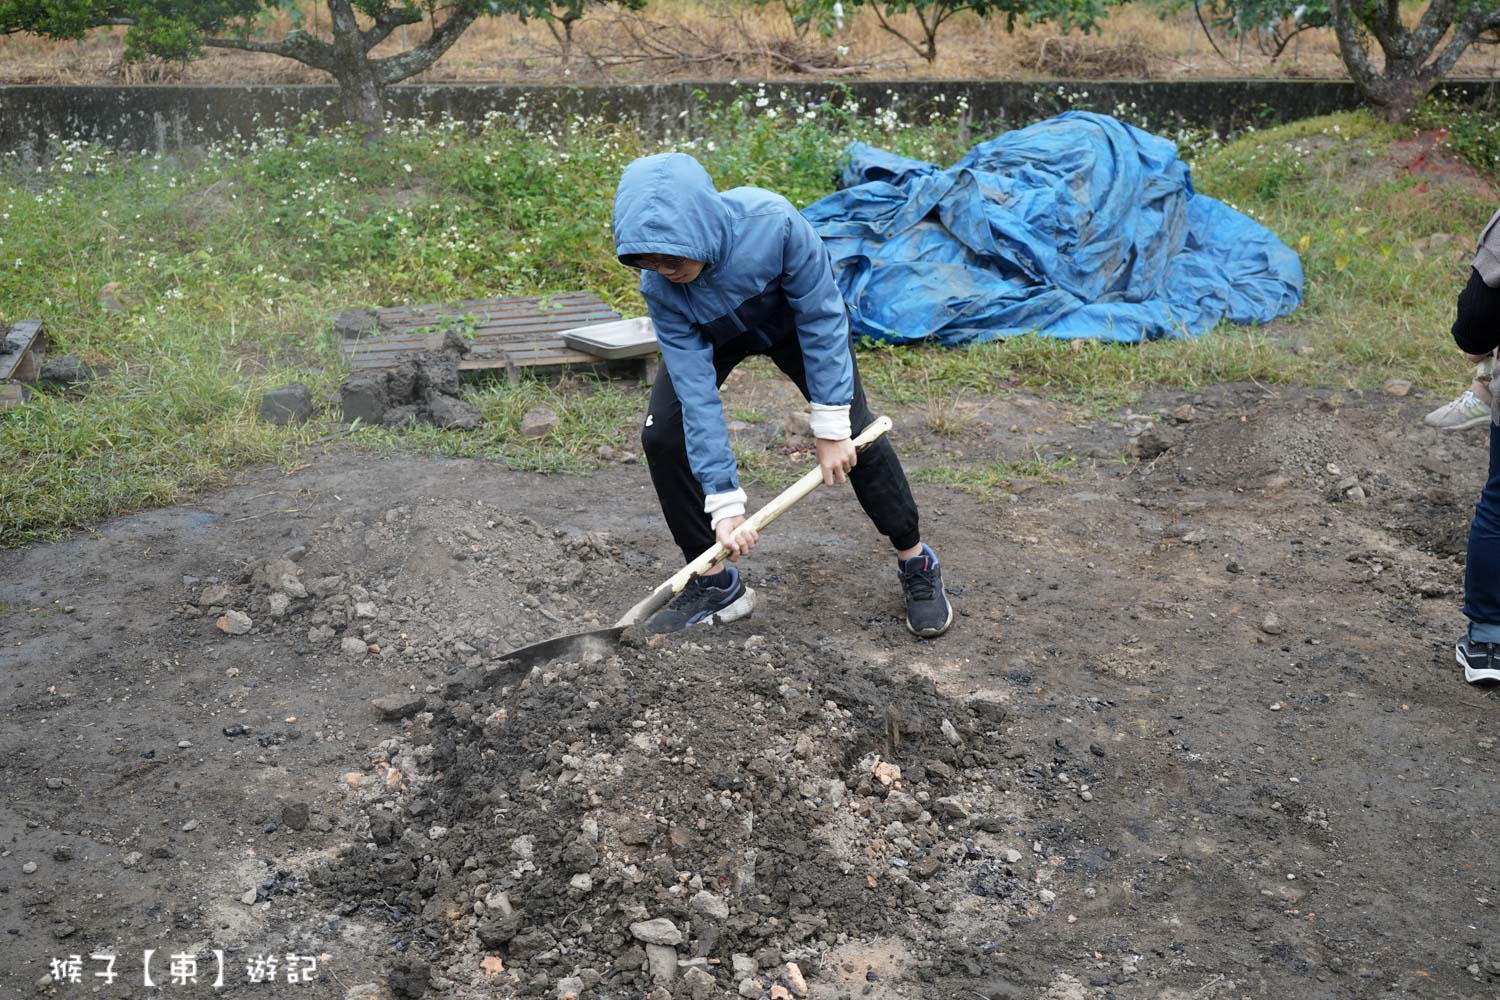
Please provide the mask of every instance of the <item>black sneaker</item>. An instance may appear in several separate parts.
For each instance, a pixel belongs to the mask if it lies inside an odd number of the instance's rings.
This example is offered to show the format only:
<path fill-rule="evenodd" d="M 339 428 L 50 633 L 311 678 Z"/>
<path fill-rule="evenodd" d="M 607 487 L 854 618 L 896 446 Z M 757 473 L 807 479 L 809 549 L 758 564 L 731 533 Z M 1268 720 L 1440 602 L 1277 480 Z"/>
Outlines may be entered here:
<path fill-rule="evenodd" d="M 706 577 L 694 577 L 669 604 L 650 618 L 645 627 L 647 632 L 657 634 L 673 633 L 698 624 L 725 624 L 751 615 L 756 603 L 755 592 L 745 585 L 736 568 L 730 567 L 725 571 L 729 576 L 728 587 L 715 586 Z"/>
<path fill-rule="evenodd" d="M 1500 683 L 1500 644 L 1477 641 L 1466 635 L 1456 644 L 1456 658 L 1458 663 L 1463 666 L 1466 681 L 1472 684 L 1488 682 Z"/>
<path fill-rule="evenodd" d="M 951 625 L 953 610 L 942 585 L 939 562 L 931 549 L 924 544 L 921 554 L 898 562 L 898 573 L 903 588 L 906 610 L 906 625 L 913 635 L 924 639 L 942 635 Z"/>

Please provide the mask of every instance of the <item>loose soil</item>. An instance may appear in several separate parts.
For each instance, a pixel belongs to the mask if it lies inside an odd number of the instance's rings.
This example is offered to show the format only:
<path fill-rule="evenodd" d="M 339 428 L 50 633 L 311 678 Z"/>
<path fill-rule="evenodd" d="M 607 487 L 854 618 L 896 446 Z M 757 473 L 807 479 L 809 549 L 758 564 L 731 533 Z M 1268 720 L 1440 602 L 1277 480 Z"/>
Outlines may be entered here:
<path fill-rule="evenodd" d="M 186 996 L 194 986 L 140 987 L 144 948 L 160 984 L 171 954 L 198 955 L 202 992 L 223 952 L 226 996 L 405 997 L 771 997 L 808 989 L 813 997 L 1476 997 L 1500 984 L 1491 822 L 1500 811 L 1495 693 L 1465 685 L 1452 659 L 1467 519 L 1486 467 L 1484 431 L 1442 435 L 1419 424 L 1431 400 L 1229 385 L 1153 398 L 1099 419 L 1020 392 L 978 402 L 959 419 L 897 411 L 900 447 L 914 469 L 952 461 L 1076 460 L 1055 475 L 977 493 L 919 484 L 926 526 L 960 613 L 948 637 L 917 643 L 904 631 L 891 557 L 845 490 L 821 490 L 769 531 L 747 568 L 762 604 L 751 620 L 514 672 L 498 658 L 508 648 L 561 631 L 606 623 L 673 568 L 644 469 L 620 464 L 590 478 L 538 477 L 471 462 L 329 451 L 288 475 L 267 469 L 197 503 L 117 519 L 55 544 L 0 554 L 0 658 L 6 684 L 0 743 L 0 989 L 6 995 Z M 751 373 L 731 383 L 731 413 L 756 405 L 769 419 L 737 430 L 775 454 L 801 456 L 779 427 L 786 400 Z M 83 985 L 48 984 L 49 959 L 81 955 Z M 286 984 L 286 954 L 318 957 L 311 983 Z M 267 954 L 284 959 L 275 984 L 252 983 L 246 967 Z M 120 954 L 114 987 L 92 978 L 102 952 Z"/>

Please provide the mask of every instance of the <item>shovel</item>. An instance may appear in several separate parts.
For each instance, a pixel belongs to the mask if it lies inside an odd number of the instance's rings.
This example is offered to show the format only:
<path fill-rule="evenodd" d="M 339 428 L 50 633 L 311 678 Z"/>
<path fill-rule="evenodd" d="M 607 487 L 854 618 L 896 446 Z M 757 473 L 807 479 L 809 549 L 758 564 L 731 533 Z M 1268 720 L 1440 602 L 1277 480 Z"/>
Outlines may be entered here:
<path fill-rule="evenodd" d="M 721 544 L 716 544 L 683 568 L 628 611 L 611 627 L 550 638 L 512 651 L 498 658 L 509 666 L 526 668 L 561 656 L 578 657 L 591 650 L 605 651 L 615 645 L 627 628 L 643 622 L 684 589 L 691 579 L 704 573 L 728 555 L 730 551 Z M 821 467 L 814 467 L 791 486 L 747 519 L 745 523 L 760 532 L 823 483 Z M 882 416 L 875 419 L 853 442 L 857 449 L 863 449 L 893 428 L 889 417 Z"/>

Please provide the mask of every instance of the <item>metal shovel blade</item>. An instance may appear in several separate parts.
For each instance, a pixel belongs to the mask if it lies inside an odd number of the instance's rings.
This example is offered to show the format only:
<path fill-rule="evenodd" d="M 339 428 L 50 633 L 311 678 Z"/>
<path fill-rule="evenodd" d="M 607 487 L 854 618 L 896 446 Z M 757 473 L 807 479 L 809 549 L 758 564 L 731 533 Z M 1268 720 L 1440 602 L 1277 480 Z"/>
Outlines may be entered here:
<path fill-rule="evenodd" d="M 618 626 L 553 637 L 512 651 L 499 658 L 507 667 L 528 669 L 537 664 L 564 657 L 577 659 L 595 650 L 605 654 L 613 649 L 625 630 L 625 626 Z"/>
<path fill-rule="evenodd" d="M 646 598 L 636 605 L 611 627 L 554 637 L 511 651 L 498 659 L 512 667 L 529 669 L 533 665 L 562 657 L 579 658 L 592 651 L 606 653 L 616 646 L 626 629 L 643 621 L 667 603 L 674 594 L 673 580 L 660 585 Z"/>

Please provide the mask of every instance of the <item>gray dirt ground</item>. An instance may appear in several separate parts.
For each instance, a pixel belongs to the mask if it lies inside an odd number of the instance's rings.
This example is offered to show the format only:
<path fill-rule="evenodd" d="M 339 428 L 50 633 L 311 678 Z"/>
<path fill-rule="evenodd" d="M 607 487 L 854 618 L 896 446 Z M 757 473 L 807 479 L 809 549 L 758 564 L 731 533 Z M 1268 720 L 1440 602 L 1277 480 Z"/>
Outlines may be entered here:
<path fill-rule="evenodd" d="M 672 568 L 644 468 L 620 464 L 587 479 L 507 473 L 477 462 L 326 453 L 290 476 L 266 469 L 196 503 L 117 519 L 54 544 L 0 553 L 0 996 L 208 996 L 213 950 L 226 953 L 226 996 L 648 996 L 659 974 L 673 997 L 766 995 L 796 986 L 795 961 L 815 997 L 1475 997 L 1500 989 L 1492 820 L 1500 811 L 1495 693 L 1465 685 L 1452 660 L 1467 519 L 1485 468 L 1484 432 L 1439 436 L 1418 422 L 1432 401 L 1229 385 L 1136 404 L 1159 417 L 1142 442 L 1155 459 L 1125 462 L 1127 414 L 1094 420 L 1020 393 L 978 406 L 955 437 L 920 430 L 921 413 L 896 413 L 910 465 L 932 465 L 954 450 L 997 458 L 1078 457 L 1054 478 L 980 496 L 922 484 L 925 523 L 962 614 L 948 638 L 919 645 L 903 631 L 891 561 L 846 491 L 821 491 L 768 533 L 748 570 L 764 601 L 754 620 L 516 677 L 493 667 L 504 649 L 625 608 Z M 200 986 L 141 987 L 141 953 L 202 955 Z M 260 954 L 321 956 L 312 983 L 252 985 L 244 967 Z M 83 956 L 83 985 L 43 984 L 51 957 Z M 122 982 L 100 987 L 90 954 L 116 951 Z M 370 699 L 399 694 L 423 703 L 386 722 Z M 228 609 L 252 618 L 249 634 L 226 636 L 214 623 Z"/>

